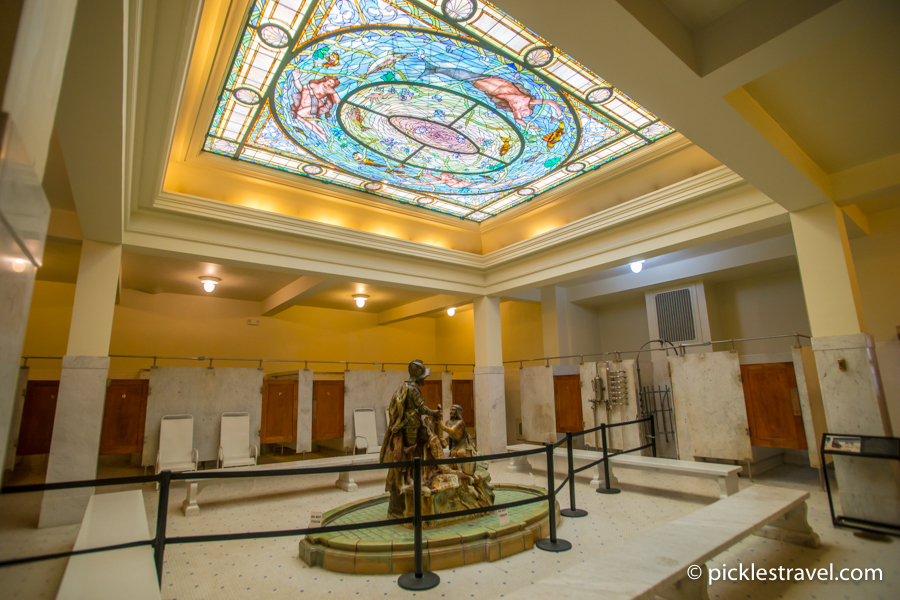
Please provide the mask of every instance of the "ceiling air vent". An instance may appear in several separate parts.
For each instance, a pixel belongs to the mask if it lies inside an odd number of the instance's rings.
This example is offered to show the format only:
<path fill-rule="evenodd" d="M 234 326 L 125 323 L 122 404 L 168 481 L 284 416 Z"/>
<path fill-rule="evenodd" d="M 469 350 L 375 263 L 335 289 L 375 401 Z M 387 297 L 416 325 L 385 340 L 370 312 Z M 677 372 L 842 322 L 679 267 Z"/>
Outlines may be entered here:
<path fill-rule="evenodd" d="M 692 341 L 696 339 L 695 324 L 690 288 L 685 288 L 656 294 L 655 299 L 659 333 L 661 338 L 671 342 L 677 342 Z"/>

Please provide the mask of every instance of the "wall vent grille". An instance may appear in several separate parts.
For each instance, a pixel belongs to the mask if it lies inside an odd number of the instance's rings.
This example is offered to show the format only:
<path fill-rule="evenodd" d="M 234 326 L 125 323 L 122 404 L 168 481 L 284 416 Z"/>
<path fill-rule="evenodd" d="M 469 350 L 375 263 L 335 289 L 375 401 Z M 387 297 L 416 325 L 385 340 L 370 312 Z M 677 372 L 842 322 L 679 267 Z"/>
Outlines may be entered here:
<path fill-rule="evenodd" d="M 679 342 L 692 341 L 696 338 L 693 309 L 690 289 L 686 288 L 656 294 L 655 299 L 659 333 L 661 338 L 671 342 Z"/>

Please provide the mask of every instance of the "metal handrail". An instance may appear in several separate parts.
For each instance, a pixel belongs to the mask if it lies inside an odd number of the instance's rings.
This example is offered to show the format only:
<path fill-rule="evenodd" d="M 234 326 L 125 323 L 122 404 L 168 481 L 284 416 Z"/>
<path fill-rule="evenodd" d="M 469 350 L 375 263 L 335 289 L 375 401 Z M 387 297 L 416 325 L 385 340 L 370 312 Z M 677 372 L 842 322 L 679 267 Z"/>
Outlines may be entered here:
<path fill-rule="evenodd" d="M 109 358 L 132 359 L 147 359 L 153 361 L 153 366 L 157 366 L 157 360 L 171 360 L 204 362 L 209 361 L 211 366 L 213 361 L 226 362 L 244 362 L 259 363 L 260 367 L 265 363 L 304 363 L 304 368 L 307 368 L 308 364 L 326 364 L 345 365 L 349 371 L 349 365 L 361 365 L 381 367 L 388 366 L 397 366 L 406 367 L 409 363 L 401 362 L 381 362 L 318 360 L 314 359 L 273 359 L 239 358 L 207 357 L 203 356 L 191 357 L 144 355 L 108 354 Z M 22 356 L 23 366 L 27 366 L 27 360 L 62 360 L 64 356 Z M 474 363 L 453 363 L 436 361 L 431 364 L 444 366 L 446 371 L 449 366 L 474 368 Z"/>
<path fill-rule="evenodd" d="M 799 333 L 787 334 L 746 338 L 731 339 L 715 341 L 680 344 L 678 346 L 644 349 L 643 351 L 655 352 L 664 351 L 668 352 L 673 351 L 677 352 L 678 348 L 684 348 L 698 346 L 703 346 L 717 344 L 733 344 L 741 342 L 786 338 L 796 338 L 799 346 L 801 338 L 812 339 L 812 336 Z M 638 354 L 641 350 L 615 350 L 604 352 L 579 354 L 523 359 L 516 359 L 503 361 L 504 364 L 513 363 L 520 363 L 520 369 L 523 362 L 545 362 L 549 367 L 549 361 L 554 360 L 571 359 L 578 358 L 583 365 L 584 357 L 611 356 L 615 356 L 616 360 L 620 360 L 620 354 Z"/>

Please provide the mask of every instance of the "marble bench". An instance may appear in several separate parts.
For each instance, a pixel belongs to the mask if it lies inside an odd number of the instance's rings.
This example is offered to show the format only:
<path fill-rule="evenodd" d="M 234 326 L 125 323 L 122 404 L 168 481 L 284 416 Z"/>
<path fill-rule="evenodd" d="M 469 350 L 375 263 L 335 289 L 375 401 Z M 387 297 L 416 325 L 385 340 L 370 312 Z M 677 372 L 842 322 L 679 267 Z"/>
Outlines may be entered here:
<path fill-rule="evenodd" d="M 610 485 L 615 487 L 618 483 L 613 472 L 613 467 L 655 471 L 700 478 L 715 479 L 720 487 L 720 498 L 725 498 L 738 492 L 738 474 L 743 470 L 741 466 L 689 461 L 643 456 L 635 454 L 627 454 L 610 457 Z M 580 462 L 590 462 L 600 459 L 604 454 L 600 451 L 595 451 L 574 449 L 573 457 Z M 515 472 L 530 472 L 529 456 L 512 458 L 509 469 Z M 520 444 L 507 446 L 509 452 L 533 449 L 534 444 Z M 604 479 L 604 469 L 602 463 L 597 466 L 599 474 L 591 481 L 591 485 L 599 485 Z M 554 452 L 555 457 L 566 457 L 568 451 L 564 448 L 557 448 Z"/>
<path fill-rule="evenodd" d="M 160 591 L 152 546 L 147 545 L 123 549 L 104 551 L 73 556 L 69 558 L 61 583 L 56 596 L 57 600 L 109 600 L 125 598 L 132 600 L 160 600 Z M 146 540 L 151 539 L 142 491 L 130 491 L 92 495 L 72 550 L 79 550 Z"/>
<path fill-rule="evenodd" d="M 331 467 L 371 464 L 378 464 L 380 455 L 374 454 L 365 455 L 350 455 L 300 461 L 284 462 L 224 469 L 212 469 L 203 471 L 203 473 L 253 471 L 261 470 L 265 471 L 274 470 Z M 222 479 L 186 479 L 186 498 L 182 504 L 182 509 L 186 517 L 198 515 L 200 511 L 198 496 L 205 487 L 232 481 L 243 481 L 245 478 L 226 478 Z M 358 487 L 353 478 L 353 472 L 340 472 L 334 486 L 348 492 L 355 491 Z"/>
<path fill-rule="evenodd" d="M 814 548 L 819 546 L 819 537 L 807 523 L 807 506 L 808 492 L 792 489 L 755 485 L 618 546 L 613 546 L 579 565 L 543 580 L 506 597 L 510 600 L 583 600 L 587 598 L 602 598 L 606 600 L 650 600 L 660 597 L 671 599 L 707 599 L 708 572 L 705 563 L 751 534 Z M 691 565 L 698 567 L 691 572 L 700 574 L 695 581 L 686 576 Z"/>

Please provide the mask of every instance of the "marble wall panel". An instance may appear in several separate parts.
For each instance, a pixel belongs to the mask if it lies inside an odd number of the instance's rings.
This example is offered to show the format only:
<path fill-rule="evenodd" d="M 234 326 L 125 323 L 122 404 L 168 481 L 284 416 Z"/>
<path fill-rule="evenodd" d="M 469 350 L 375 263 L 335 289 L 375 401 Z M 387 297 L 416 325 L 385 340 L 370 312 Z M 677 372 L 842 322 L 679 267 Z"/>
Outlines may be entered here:
<path fill-rule="evenodd" d="M 506 400 L 504 386 L 504 366 L 488 366 L 486 367 L 475 367 L 473 374 L 473 386 L 475 410 L 475 420 L 477 425 L 476 440 L 478 451 L 485 455 L 506 452 L 507 437 Z"/>
<path fill-rule="evenodd" d="M 520 391 L 523 434 L 526 441 L 545 443 L 554 443 L 560 438 L 557 432 L 554 384 L 554 376 L 579 374 L 579 365 L 553 365 L 549 366 L 526 367 L 519 370 L 520 376 Z"/>
<path fill-rule="evenodd" d="M 297 439 L 295 447 L 295 452 L 308 452 L 312 450 L 312 414 L 313 386 L 314 372 L 310 369 L 303 369 L 298 372 L 297 427 Z"/>
<path fill-rule="evenodd" d="M 63 360 L 58 398 L 46 478 L 47 483 L 78 480 L 88 480 L 96 478 L 102 422 L 110 357 L 76 356 L 65 356 Z M 93 488 L 77 488 L 44 492 L 39 520 L 39 528 L 81 523 L 90 497 L 93 493 Z"/>
<path fill-rule="evenodd" d="M 520 390 L 520 376 L 518 363 L 505 368 L 504 375 L 504 387 L 507 422 L 507 438 L 510 444 L 525 440 L 521 427 L 522 423 L 521 397 Z"/>
<path fill-rule="evenodd" d="M 824 408 L 815 360 L 814 352 L 811 347 L 796 347 L 792 348 L 792 362 L 794 367 L 805 437 L 807 443 L 810 467 L 820 468 L 820 460 L 819 449 L 822 437 L 827 430 Z"/>
<path fill-rule="evenodd" d="M 639 411 L 637 397 L 634 361 L 629 359 L 618 363 L 601 361 L 593 363 L 586 363 L 580 366 L 582 406 L 586 430 L 602 423 L 617 423 L 636 419 Z M 599 376 L 602 387 L 601 399 L 605 401 L 608 397 L 607 363 L 611 370 L 626 370 L 627 402 L 623 405 L 614 405 L 607 411 L 605 402 L 595 405 L 590 400 L 596 397 L 593 384 L 594 378 Z M 640 428 L 637 424 L 610 429 L 606 440 L 611 449 L 631 449 L 644 444 Z M 592 447 L 602 448 L 600 433 L 596 432 L 585 437 L 585 443 Z"/>
<path fill-rule="evenodd" d="M 15 392 L 12 413 L 10 416 L 8 440 L 6 447 L 6 456 L 4 466 L 4 470 L 13 470 L 15 466 L 16 452 L 23 409 L 30 367 L 20 367 Z"/>
<path fill-rule="evenodd" d="M 865 334 L 851 335 L 813 338 L 812 345 L 816 361 L 828 430 L 832 433 L 855 435 L 893 436 L 880 381 L 880 375 L 872 338 Z M 838 481 L 842 515 L 846 516 L 900 525 L 900 466 L 894 461 L 834 456 L 835 472 Z M 840 368 L 839 359 L 843 359 L 846 368 Z"/>
<path fill-rule="evenodd" d="M 555 443 L 557 439 L 554 397 L 553 376 L 552 366 L 537 366 L 535 367 L 525 367 L 519 370 L 523 435 L 528 442 L 548 443 Z"/>
<path fill-rule="evenodd" d="M 353 411 L 358 408 L 375 408 L 377 434 L 380 440 L 383 436 L 386 427 L 385 410 L 389 405 L 391 397 L 409 376 L 407 370 L 387 370 L 383 371 L 369 370 L 353 370 L 344 372 L 344 408 L 345 422 L 343 444 L 345 450 L 352 450 L 354 433 L 353 422 Z"/>
<path fill-rule="evenodd" d="M 216 460 L 220 443 L 221 415 L 226 412 L 246 412 L 250 414 L 250 443 L 259 446 L 260 441 L 263 371 L 255 368 L 153 367 L 150 376 L 142 465 L 155 466 L 159 443 L 160 423 L 163 416 L 175 414 L 191 414 L 194 419 L 193 447 L 199 451 L 199 460 L 204 461 Z"/>
<path fill-rule="evenodd" d="M 679 459 L 690 460 L 696 457 L 743 461 L 752 459 L 749 429 L 740 374 L 739 355 L 732 352 L 708 352 L 668 358 L 669 362 L 677 430 Z"/>
<path fill-rule="evenodd" d="M 452 400 L 452 372 L 448 371 L 440 372 L 442 395 L 441 393 L 442 403 L 443 418 L 445 421 L 449 419 L 450 409 L 453 403 Z"/>

